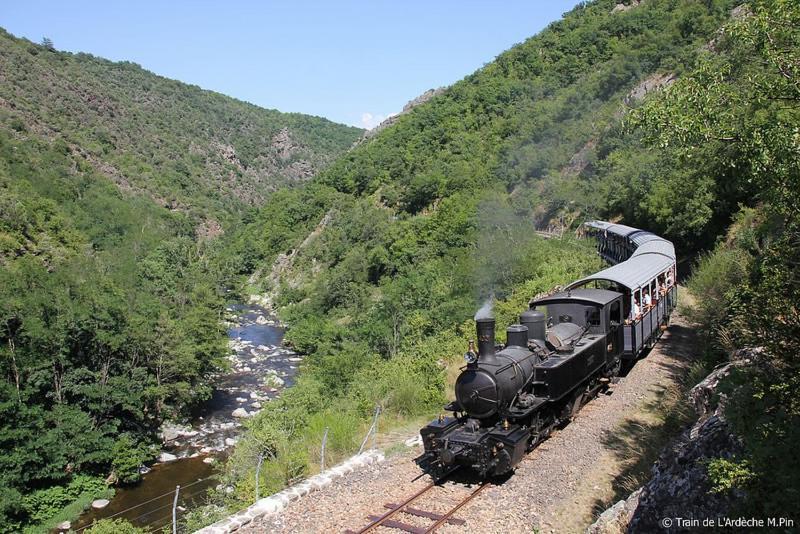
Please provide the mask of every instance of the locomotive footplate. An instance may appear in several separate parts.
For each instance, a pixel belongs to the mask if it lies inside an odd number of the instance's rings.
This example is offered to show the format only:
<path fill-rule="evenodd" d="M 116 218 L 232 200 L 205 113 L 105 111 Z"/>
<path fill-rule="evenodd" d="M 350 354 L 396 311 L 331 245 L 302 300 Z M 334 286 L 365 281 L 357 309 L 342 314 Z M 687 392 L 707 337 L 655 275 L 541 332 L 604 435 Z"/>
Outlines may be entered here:
<path fill-rule="evenodd" d="M 426 453 L 416 459 L 417 463 L 425 468 L 434 478 L 438 478 L 458 466 L 464 466 L 470 468 L 483 476 L 490 476 L 507 472 L 521 460 L 525 453 L 530 432 L 516 425 L 483 427 L 475 420 L 460 421 L 453 418 L 443 418 L 432 422 L 421 431 Z"/>
<path fill-rule="evenodd" d="M 515 466 L 521 461 L 525 454 L 530 434 L 529 430 L 513 425 L 507 429 L 499 428 L 493 429 L 489 436 L 489 441 L 495 443 L 494 447 L 498 450 L 495 454 L 496 464 L 495 471 L 502 474 Z"/>

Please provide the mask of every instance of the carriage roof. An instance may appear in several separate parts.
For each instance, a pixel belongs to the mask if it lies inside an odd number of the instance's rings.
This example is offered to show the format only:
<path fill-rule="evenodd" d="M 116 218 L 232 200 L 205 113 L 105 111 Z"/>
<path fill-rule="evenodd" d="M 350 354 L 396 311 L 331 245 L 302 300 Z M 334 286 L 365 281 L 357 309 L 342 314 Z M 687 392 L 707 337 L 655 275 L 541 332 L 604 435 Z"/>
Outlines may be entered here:
<path fill-rule="evenodd" d="M 620 296 L 618 292 L 603 289 L 585 288 L 563 291 L 530 302 L 531 307 L 542 305 L 553 304 L 565 301 L 580 301 L 585 303 L 596 304 L 603 306 L 607 304 Z"/>
<path fill-rule="evenodd" d="M 673 244 L 669 241 L 652 233 L 626 226 L 613 224 L 602 221 L 590 221 L 587 226 L 625 237 L 636 247 L 630 258 L 626 260 L 573 283 L 567 287 L 573 290 L 587 284 L 592 281 L 607 281 L 615 283 L 631 291 L 635 291 L 648 283 L 675 263 L 676 257 Z"/>

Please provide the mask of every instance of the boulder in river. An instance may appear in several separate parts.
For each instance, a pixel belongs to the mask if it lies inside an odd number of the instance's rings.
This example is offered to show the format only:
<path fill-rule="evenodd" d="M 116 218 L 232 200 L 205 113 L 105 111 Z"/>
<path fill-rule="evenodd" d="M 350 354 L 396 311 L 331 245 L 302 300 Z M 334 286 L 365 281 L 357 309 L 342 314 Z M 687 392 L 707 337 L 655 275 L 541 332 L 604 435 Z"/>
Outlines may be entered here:
<path fill-rule="evenodd" d="M 181 436 L 190 436 L 196 434 L 190 427 L 186 427 L 167 422 L 162 425 L 161 430 L 161 434 L 163 442 L 172 441 Z"/>
<path fill-rule="evenodd" d="M 166 462 L 170 462 L 176 460 L 177 460 L 177 456 L 173 454 L 165 452 L 162 452 L 159 457 L 158 461 L 163 463 Z"/>
<path fill-rule="evenodd" d="M 63 522 L 58 524 L 57 529 L 62 531 L 66 531 L 70 530 L 71 526 L 71 522 L 69 521 L 65 521 Z"/>
<path fill-rule="evenodd" d="M 96 499 L 98 500 L 94 500 L 91 504 L 92 508 L 97 509 L 102 509 L 106 507 L 111 502 L 107 499 Z"/>
<path fill-rule="evenodd" d="M 261 315 L 260 314 L 256 320 L 256 323 L 260 325 L 264 325 L 268 324 L 268 320 L 265 316 Z"/>
<path fill-rule="evenodd" d="M 226 438 L 225 441 L 225 445 L 228 446 L 232 446 L 236 444 L 236 440 L 232 438 Z"/>
<path fill-rule="evenodd" d="M 284 385 L 284 380 L 276 375 L 271 375 L 266 376 L 268 377 L 265 380 L 265 384 L 271 387 L 280 387 Z"/>
<path fill-rule="evenodd" d="M 245 418 L 249 415 L 247 411 L 243 408 L 237 408 L 231 413 L 232 417 L 239 418 Z"/>
<path fill-rule="evenodd" d="M 208 464 L 212 464 L 216 461 L 215 460 L 214 458 L 209 456 L 210 457 L 205 457 L 203 460 L 204 463 Z"/>

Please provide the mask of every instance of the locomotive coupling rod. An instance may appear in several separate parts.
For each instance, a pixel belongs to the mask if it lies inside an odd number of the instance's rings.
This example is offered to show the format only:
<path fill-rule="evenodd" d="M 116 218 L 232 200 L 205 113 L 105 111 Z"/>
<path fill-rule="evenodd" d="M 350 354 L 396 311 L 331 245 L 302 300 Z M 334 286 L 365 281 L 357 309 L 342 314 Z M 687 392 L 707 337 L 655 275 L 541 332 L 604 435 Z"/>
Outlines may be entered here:
<path fill-rule="evenodd" d="M 400 503 L 398 507 L 383 514 L 381 517 L 374 521 L 369 525 L 358 531 L 357 534 L 362 534 L 373 530 L 388 520 L 394 515 L 402 510 L 406 506 L 414 501 L 435 486 L 435 482 L 431 482 L 422 489 L 401 503 Z"/>

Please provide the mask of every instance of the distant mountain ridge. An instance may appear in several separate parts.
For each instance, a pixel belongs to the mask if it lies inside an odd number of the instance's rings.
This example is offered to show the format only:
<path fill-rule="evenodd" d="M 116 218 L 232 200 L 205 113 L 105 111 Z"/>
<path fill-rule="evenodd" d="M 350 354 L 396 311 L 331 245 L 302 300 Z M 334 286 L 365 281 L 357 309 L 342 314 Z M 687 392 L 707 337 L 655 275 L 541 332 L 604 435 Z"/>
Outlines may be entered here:
<path fill-rule="evenodd" d="M 218 216 L 262 203 L 270 191 L 304 181 L 348 149 L 363 131 L 358 128 L 337 124 L 323 118 L 265 109 L 151 73 L 131 62 L 113 62 L 82 53 L 75 54 L 55 51 L 0 31 L 0 124 L 49 139 L 62 138 L 73 151 L 117 184 L 123 192 L 144 193 L 160 205 L 173 210 L 210 212 Z"/>

